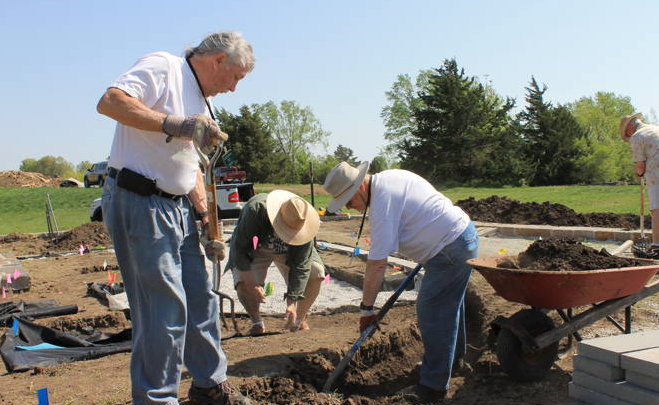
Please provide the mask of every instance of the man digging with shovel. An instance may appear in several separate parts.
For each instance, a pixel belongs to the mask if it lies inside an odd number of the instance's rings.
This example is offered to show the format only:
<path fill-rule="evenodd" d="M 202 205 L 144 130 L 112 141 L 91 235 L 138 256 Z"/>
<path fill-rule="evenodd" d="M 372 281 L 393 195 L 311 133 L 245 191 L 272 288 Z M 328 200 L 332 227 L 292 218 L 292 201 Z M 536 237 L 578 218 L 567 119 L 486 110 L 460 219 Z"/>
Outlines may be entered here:
<path fill-rule="evenodd" d="M 652 243 L 648 250 L 645 252 L 648 258 L 659 259 L 659 126 L 647 124 L 642 122 L 640 112 L 632 115 L 624 117 L 620 123 L 620 134 L 622 139 L 630 144 L 632 151 L 632 158 L 636 175 L 646 181 L 651 211 L 652 225 Z M 643 200 L 640 205 L 643 206 Z"/>
<path fill-rule="evenodd" d="M 388 170 L 372 175 L 367 174 L 369 162 L 362 162 L 357 169 L 342 161 L 328 173 L 323 187 L 333 198 L 326 210 L 333 212 L 340 210 L 342 206 L 358 210 L 365 215 L 370 206 L 370 247 L 365 272 L 359 327 L 361 332 L 377 322 L 377 315 L 374 311 L 374 304 L 384 278 L 388 255 L 396 251 L 423 265 L 425 272 L 417 300 L 417 316 L 425 351 L 420 369 L 420 381 L 416 388 L 417 396 L 424 402 L 435 402 L 444 398 L 448 390 L 453 364 L 463 357 L 466 350 L 464 297 L 471 271 L 466 261 L 477 256 L 478 244 L 478 234 L 473 223 L 467 215 L 420 176 L 406 170 Z"/>
<path fill-rule="evenodd" d="M 204 241 L 205 255 L 213 261 L 224 257 L 224 245 L 208 237 L 206 193 L 195 146 L 206 154 L 227 137 L 214 122 L 210 97 L 233 90 L 254 66 L 252 47 L 236 32 L 218 32 L 208 36 L 196 47 L 188 50 L 184 59 L 165 52 L 157 52 L 145 56 L 111 85 L 98 103 L 97 111 L 117 121 L 109 162 L 109 170 L 102 197 L 103 218 L 115 249 L 130 306 L 133 330 L 130 373 L 133 405 L 157 404 L 178 405 L 178 390 L 184 363 L 193 379 L 188 397 L 195 403 L 213 405 L 252 403 L 229 385 L 227 378 L 227 359 L 221 348 L 218 296 L 211 291 L 211 282 L 200 247 L 200 239 Z M 206 226 L 200 234 L 195 224 L 195 212 Z"/>

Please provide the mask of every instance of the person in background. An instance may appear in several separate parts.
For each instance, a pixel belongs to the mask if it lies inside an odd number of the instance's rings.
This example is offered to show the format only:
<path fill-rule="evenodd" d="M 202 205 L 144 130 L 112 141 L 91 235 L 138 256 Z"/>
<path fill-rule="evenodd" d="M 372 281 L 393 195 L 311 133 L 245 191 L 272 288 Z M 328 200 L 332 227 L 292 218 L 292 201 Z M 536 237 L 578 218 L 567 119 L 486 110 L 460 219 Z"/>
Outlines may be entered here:
<path fill-rule="evenodd" d="M 361 212 L 365 215 L 369 206 L 370 244 L 364 279 L 359 326 L 361 333 L 370 325 L 377 323 L 377 315 L 374 310 L 374 304 L 383 281 L 389 254 L 397 251 L 423 265 L 425 272 L 417 300 L 418 324 L 425 349 L 420 370 L 420 380 L 416 388 L 417 395 L 424 402 L 435 402 L 445 397 L 448 390 L 453 364 L 459 362 L 466 352 L 465 311 L 465 294 L 472 268 L 465 261 L 477 257 L 479 239 L 475 225 L 465 213 L 420 176 L 406 170 L 388 170 L 372 175 L 367 174 L 370 162 L 363 162 L 356 168 L 345 162 L 341 162 L 328 173 L 323 187 L 333 198 L 326 210 L 336 212 L 344 206 Z"/>
<path fill-rule="evenodd" d="M 325 273 L 324 265 L 313 244 L 313 239 L 317 233 L 320 225 L 319 215 L 312 206 L 299 196 L 284 190 L 274 190 L 266 194 L 258 194 L 251 198 L 242 209 L 230 242 L 230 253 L 226 269 L 231 269 L 239 300 L 248 313 L 252 322 L 249 335 L 259 335 L 265 333 L 265 325 L 261 317 L 259 307 L 265 300 L 264 286 L 269 266 L 274 263 L 284 278 L 288 290 L 285 295 L 287 303 L 287 328 L 292 331 L 309 328 L 306 318 L 308 311 L 318 296 Z"/>
<path fill-rule="evenodd" d="M 644 123 L 641 119 L 641 113 L 637 113 L 623 118 L 620 123 L 620 134 L 622 139 L 630 144 L 632 151 L 632 158 L 636 175 L 644 178 L 647 185 L 652 221 L 652 243 L 648 252 L 652 258 L 659 258 L 659 126 Z"/>
<path fill-rule="evenodd" d="M 237 32 L 218 32 L 209 35 L 196 47 L 187 50 L 183 58 L 164 52 L 155 52 L 144 56 L 109 86 L 97 105 L 97 111 L 117 121 L 102 198 L 103 218 L 113 243 L 130 306 L 133 330 L 130 372 L 133 404 L 178 404 L 178 390 L 184 363 L 193 379 L 188 398 L 196 403 L 220 405 L 252 403 L 227 383 L 227 359 L 221 347 L 218 297 L 211 290 L 211 282 L 200 247 L 200 239 L 210 260 L 224 257 L 224 244 L 209 239 L 206 194 L 194 143 L 205 153 L 210 153 L 219 142 L 228 139 L 215 122 L 210 97 L 235 90 L 237 83 L 254 68 L 253 47 Z M 199 232 L 194 221 L 197 215 L 205 227 Z"/>

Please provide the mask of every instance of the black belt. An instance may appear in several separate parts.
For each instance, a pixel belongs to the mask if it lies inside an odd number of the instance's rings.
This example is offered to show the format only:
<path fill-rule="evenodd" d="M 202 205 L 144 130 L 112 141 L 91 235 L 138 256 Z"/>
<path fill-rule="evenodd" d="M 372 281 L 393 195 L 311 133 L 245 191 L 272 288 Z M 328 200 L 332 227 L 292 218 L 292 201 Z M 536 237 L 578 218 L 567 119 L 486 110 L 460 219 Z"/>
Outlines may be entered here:
<path fill-rule="evenodd" d="M 158 188 L 155 181 L 131 170 L 126 168 L 119 170 L 110 166 L 108 169 L 108 176 L 117 180 L 117 185 L 125 189 L 143 196 L 157 195 L 157 196 L 178 201 L 184 195 L 174 195 L 166 192 Z"/>

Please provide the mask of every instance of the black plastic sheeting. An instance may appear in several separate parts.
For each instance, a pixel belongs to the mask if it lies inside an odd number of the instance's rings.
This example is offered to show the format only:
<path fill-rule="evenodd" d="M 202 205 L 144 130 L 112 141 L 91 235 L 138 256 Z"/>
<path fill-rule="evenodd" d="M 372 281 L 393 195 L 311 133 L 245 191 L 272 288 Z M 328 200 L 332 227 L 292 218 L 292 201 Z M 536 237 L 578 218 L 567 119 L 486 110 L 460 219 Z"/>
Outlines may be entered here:
<path fill-rule="evenodd" d="M 131 351 L 131 341 L 132 329 L 128 329 L 116 334 L 106 334 L 98 332 L 83 338 L 54 329 L 39 325 L 20 318 L 14 318 L 18 323 L 18 334 L 14 334 L 14 328 L 8 329 L 0 348 L 0 354 L 8 372 L 16 372 L 27 371 L 38 366 L 51 366 L 63 363 L 94 359 L 117 353 L 127 352 Z M 17 346 L 35 346 L 44 343 L 62 347 L 58 348 L 27 350 L 18 349 Z"/>
<path fill-rule="evenodd" d="M 0 304 L 0 326 L 11 326 L 13 322 L 13 317 L 16 316 L 30 320 L 40 318 L 65 315 L 78 313 L 78 307 L 74 305 L 59 306 L 55 300 L 44 300 L 31 303 L 17 302 L 19 303 L 9 302 Z"/>

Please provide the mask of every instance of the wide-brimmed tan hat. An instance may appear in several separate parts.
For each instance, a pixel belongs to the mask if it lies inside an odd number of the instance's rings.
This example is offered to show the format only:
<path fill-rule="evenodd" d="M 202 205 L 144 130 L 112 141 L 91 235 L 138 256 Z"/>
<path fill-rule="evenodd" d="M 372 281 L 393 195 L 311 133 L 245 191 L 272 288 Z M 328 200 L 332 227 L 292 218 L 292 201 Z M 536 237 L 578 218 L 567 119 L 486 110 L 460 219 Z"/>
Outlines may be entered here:
<path fill-rule="evenodd" d="M 318 232 L 320 224 L 319 215 L 311 205 L 307 201 L 291 192 L 284 190 L 274 190 L 269 192 L 266 198 L 266 208 L 269 219 L 277 236 L 290 245 L 302 245 L 311 241 Z"/>
<path fill-rule="evenodd" d="M 332 200 L 328 206 L 326 211 L 333 212 L 337 212 L 352 198 L 360 186 L 367 173 L 370 163 L 364 160 L 356 169 L 346 162 L 341 162 L 328 173 L 323 188 L 332 196 Z"/>
<path fill-rule="evenodd" d="M 621 138 L 624 140 L 622 141 L 629 142 L 630 137 L 626 135 L 626 128 L 630 121 L 637 118 L 641 118 L 642 113 L 635 113 L 637 114 L 630 115 L 623 118 L 622 119 L 619 126 Z"/>

